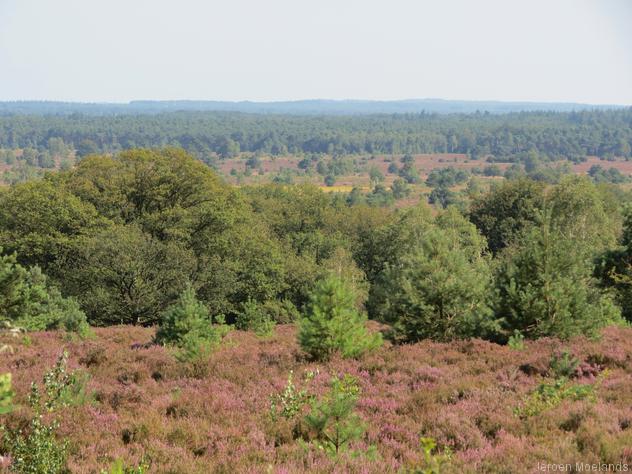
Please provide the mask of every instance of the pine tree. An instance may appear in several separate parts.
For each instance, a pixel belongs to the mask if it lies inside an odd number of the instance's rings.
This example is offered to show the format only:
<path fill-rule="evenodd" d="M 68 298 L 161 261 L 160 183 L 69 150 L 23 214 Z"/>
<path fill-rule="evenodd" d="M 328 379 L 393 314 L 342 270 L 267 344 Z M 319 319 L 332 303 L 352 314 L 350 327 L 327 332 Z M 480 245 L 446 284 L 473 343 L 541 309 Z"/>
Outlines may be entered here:
<path fill-rule="evenodd" d="M 17 262 L 15 255 L 0 256 L 0 321 L 7 321 L 11 324 L 29 330 L 38 330 L 63 329 L 85 335 L 89 329 L 85 315 L 76 301 L 71 298 L 64 298 L 56 287 L 51 285 L 48 279 L 37 266 L 26 269 Z"/>
<path fill-rule="evenodd" d="M 397 341 L 412 342 L 427 338 L 444 341 L 460 338 L 489 336 L 498 330 L 498 324 L 492 313 L 493 283 L 489 260 L 484 253 L 485 241 L 478 233 L 475 227 L 461 216 L 456 209 L 450 208 L 432 221 L 414 221 L 404 222 L 410 229 L 400 231 L 416 234 L 416 239 L 395 259 L 387 264 L 372 287 L 369 305 L 372 312 L 376 317 L 392 326 L 391 336 Z"/>
<path fill-rule="evenodd" d="M 553 223 L 550 214 L 544 216 L 541 223 L 524 234 L 516 244 L 506 250 L 500 269 L 497 283 L 500 297 L 497 313 L 504 318 L 504 326 L 508 334 L 518 330 L 527 337 L 534 338 L 546 336 L 555 336 L 565 339 L 575 335 L 591 335 L 605 325 L 621 321 L 620 312 L 609 297 L 599 291 L 593 272 L 592 261 L 583 249 L 581 240 L 564 235 Z"/>
<path fill-rule="evenodd" d="M 306 314 L 299 322 L 299 342 L 304 351 L 317 360 L 327 360 L 338 350 L 343 357 L 357 357 L 381 345 L 381 336 L 377 334 L 370 334 L 366 327 L 366 316 L 356 309 L 355 295 L 342 280 L 334 276 L 330 276 L 320 282 L 312 292 Z"/>
<path fill-rule="evenodd" d="M 172 345 L 182 350 L 181 356 L 186 359 L 193 358 L 201 352 L 219 343 L 225 332 L 224 325 L 214 326 L 206 306 L 198 300 L 194 289 L 189 285 L 183 292 L 178 300 L 164 311 L 155 339 L 157 343 L 165 345 Z"/>

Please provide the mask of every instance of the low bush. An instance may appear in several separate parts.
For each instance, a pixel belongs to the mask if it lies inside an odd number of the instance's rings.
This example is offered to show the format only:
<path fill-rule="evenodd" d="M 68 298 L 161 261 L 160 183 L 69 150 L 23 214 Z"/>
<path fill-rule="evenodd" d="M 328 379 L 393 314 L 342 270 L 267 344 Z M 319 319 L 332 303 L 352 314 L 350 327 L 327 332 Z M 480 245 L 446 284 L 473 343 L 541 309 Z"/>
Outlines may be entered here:
<path fill-rule="evenodd" d="M 300 317 L 300 313 L 292 301 L 286 299 L 281 300 L 269 300 L 263 303 L 263 306 L 270 319 L 277 324 L 284 324 L 296 322 Z"/>
<path fill-rule="evenodd" d="M 306 372 L 303 381 L 303 388 L 298 388 L 293 381 L 293 373 L 291 370 L 284 390 L 281 393 L 271 396 L 270 411 L 272 420 L 275 421 L 280 417 L 290 420 L 294 419 L 302 413 L 304 406 L 314 397 L 308 391 L 306 387 L 317 374 L 317 372 L 311 371 Z"/>
<path fill-rule="evenodd" d="M 515 350 L 523 350 L 525 346 L 524 341 L 525 339 L 521 332 L 517 330 L 515 330 L 513 335 L 509 337 L 507 345 L 511 348 Z"/>
<path fill-rule="evenodd" d="M 579 365 L 581 362 L 566 350 L 559 354 L 555 354 L 553 355 L 549 364 L 550 372 L 551 376 L 557 379 L 562 378 L 571 378 L 574 376 Z"/>
<path fill-rule="evenodd" d="M 12 405 L 13 393 L 11 386 L 11 373 L 0 375 L 0 415 L 6 414 L 12 411 L 13 407 Z"/>
<path fill-rule="evenodd" d="M 419 442 L 423 455 L 423 463 L 419 466 L 417 466 L 411 470 L 411 474 L 440 474 L 444 466 L 448 464 L 452 455 L 451 449 L 447 448 L 438 453 L 437 444 L 434 438 L 426 437 L 421 437 Z"/>
<path fill-rule="evenodd" d="M 572 400 L 595 400 L 594 386 L 589 384 L 570 384 L 566 378 L 558 378 L 554 382 L 541 384 L 528 396 L 523 405 L 515 409 L 514 412 L 517 416 L 523 419 L 539 415 L 546 410 L 555 407 L 567 399 Z"/>
<path fill-rule="evenodd" d="M 134 466 L 130 466 L 125 463 L 122 459 L 118 459 L 113 462 L 111 467 L 106 471 L 102 471 L 102 474 L 144 474 L 148 473 L 151 466 L 148 462 L 143 461 L 139 464 Z"/>
<path fill-rule="evenodd" d="M 25 432 L 21 429 L 13 430 L 6 430 L 4 434 L 4 445 L 11 459 L 10 471 L 22 474 L 35 474 L 46 473 L 55 474 L 68 472 L 67 466 L 68 448 L 67 441 L 58 439 L 57 434 L 59 423 L 56 419 L 46 423 L 44 415 L 55 411 L 59 408 L 72 405 L 81 400 L 78 395 L 84 393 L 83 386 L 78 380 L 75 372 L 68 372 L 67 367 L 68 354 L 64 351 L 58 359 L 54 367 L 43 375 L 42 388 L 35 383 L 31 384 L 31 391 L 28 398 L 29 405 L 34 414 Z"/>

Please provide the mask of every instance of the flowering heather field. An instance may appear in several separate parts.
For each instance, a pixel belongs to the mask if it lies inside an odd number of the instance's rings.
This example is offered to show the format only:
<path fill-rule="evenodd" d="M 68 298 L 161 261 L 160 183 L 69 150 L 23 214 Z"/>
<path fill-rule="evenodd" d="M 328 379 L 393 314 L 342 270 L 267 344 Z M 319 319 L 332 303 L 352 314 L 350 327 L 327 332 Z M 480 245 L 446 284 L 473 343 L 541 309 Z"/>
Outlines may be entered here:
<path fill-rule="evenodd" d="M 5 336 L 0 343 L 10 343 L 15 352 L 0 355 L 0 373 L 12 372 L 19 409 L 6 417 L 7 424 L 14 427 L 30 417 L 25 403 L 31 381 L 40 381 L 43 373 L 52 366 L 64 347 L 70 354 L 69 367 L 89 374 L 88 388 L 95 400 L 61 409 L 59 434 L 70 440 L 70 469 L 79 473 L 101 472 L 119 457 L 131 465 L 149 458 L 152 472 L 189 473 L 412 472 L 424 462 L 419 443 L 420 436 L 436 439 L 438 453 L 453 452 L 441 472 L 538 472 L 538 463 L 632 463 L 632 329 L 607 328 L 599 341 L 576 339 L 564 344 L 550 338 L 526 343 L 522 351 L 477 340 L 447 344 L 427 342 L 396 347 L 386 346 L 360 360 L 335 360 L 323 365 L 305 361 L 296 343 L 295 327 L 279 326 L 274 336 L 265 340 L 245 332 L 232 332 L 207 362 L 194 366 L 178 363 L 166 348 L 149 344 L 155 331 L 145 328 L 122 326 L 95 330 L 95 338 L 70 342 L 60 333 L 33 333 L 27 342 Z M 313 445 L 296 441 L 286 425 L 270 420 L 270 396 L 283 390 L 290 370 L 298 381 L 305 370 L 320 369 L 310 386 L 315 394 L 323 394 L 334 374 L 350 374 L 358 378 L 362 390 L 356 411 L 366 424 L 365 436 L 354 448 L 363 451 L 374 445 L 376 456 L 342 456 L 334 460 Z M 589 397 L 562 397 L 544 406 L 533 404 L 533 394 L 539 385 L 554 383 L 549 360 L 566 348 L 580 361 L 568 380 L 575 387 L 592 386 Z"/>

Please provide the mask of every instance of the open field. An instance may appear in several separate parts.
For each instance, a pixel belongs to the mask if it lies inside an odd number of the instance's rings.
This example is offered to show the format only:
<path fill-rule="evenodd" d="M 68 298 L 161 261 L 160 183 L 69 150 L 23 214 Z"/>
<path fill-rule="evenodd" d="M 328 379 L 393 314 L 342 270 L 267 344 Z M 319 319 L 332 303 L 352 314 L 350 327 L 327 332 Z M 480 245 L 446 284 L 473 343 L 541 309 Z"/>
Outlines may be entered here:
<path fill-rule="evenodd" d="M 388 168 L 392 161 L 401 168 L 400 159 L 402 155 L 374 155 L 370 156 L 348 156 L 348 160 L 356 160 L 366 170 L 362 172 L 336 177 L 336 186 L 369 186 L 368 168 L 375 167 L 384 174 L 386 183 L 389 184 L 397 177 L 397 173 L 389 173 Z M 414 160 L 413 165 L 418 171 L 421 177 L 426 177 L 432 170 L 449 167 L 470 170 L 477 167 L 481 168 L 490 164 L 482 160 L 469 160 L 465 154 L 420 154 L 413 156 Z M 301 158 L 289 156 L 281 157 L 262 157 L 260 169 L 264 171 L 262 176 L 255 170 L 251 177 L 245 177 L 244 182 L 255 182 L 271 178 L 268 175 L 277 173 L 285 169 L 296 171 L 301 171 L 298 165 Z M 242 172 L 246 171 L 246 158 L 238 157 L 219 161 L 218 171 L 230 181 L 234 181 L 230 171 Z M 300 178 L 311 182 L 318 183 L 322 182 L 322 177 L 315 173 L 313 177 Z M 511 164 L 505 163 L 499 163 L 500 170 L 505 170 Z M 325 157 L 326 161 L 332 159 Z"/>
<path fill-rule="evenodd" d="M 632 174 L 632 161 L 622 160 L 617 160 L 613 161 L 603 160 L 597 157 L 591 156 L 584 162 L 573 165 L 573 171 L 578 174 L 585 174 L 594 165 L 599 165 L 605 169 L 616 168 L 624 174 L 628 176 Z"/>
<path fill-rule="evenodd" d="M 109 466 L 116 457 L 134 464 L 143 458 L 151 463 L 151 472 L 190 473 L 220 472 L 229 473 L 367 472 L 384 473 L 401 472 L 424 464 L 418 437 L 434 437 L 440 452 L 453 452 L 441 472 L 529 473 L 538 471 L 538 463 L 632 463 L 632 329 L 606 328 L 600 341 L 576 339 L 563 344 L 551 338 L 527 343 L 524 351 L 477 340 L 440 344 L 427 341 L 413 345 L 387 346 L 357 361 L 337 359 L 321 365 L 306 362 L 298 348 L 293 326 L 279 326 L 272 337 L 264 340 L 246 332 L 232 332 L 216 352 L 195 367 L 176 361 L 166 348 L 150 344 L 154 329 L 123 326 L 95 330 L 96 338 L 80 342 L 67 342 L 59 332 L 31 333 L 29 344 L 4 336 L 0 342 L 10 344 L 15 350 L 0 357 L 0 372 L 12 371 L 18 403 L 25 405 L 30 383 L 39 380 L 65 347 L 70 355 L 69 367 L 90 375 L 86 387 L 93 400 L 62 409 L 60 435 L 70 439 L 72 473 L 92 473 Z M 306 369 L 320 371 L 309 387 L 317 396 L 323 393 L 332 375 L 349 374 L 357 378 L 362 389 L 356 411 L 367 427 L 363 438 L 353 446 L 363 453 L 372 445 L 378 450 L 375 458 L 341 456 L 336 462 L 309 442 L 302 444 L 282 421 L 272 422 L 269 413 L 271 395 L 281 392 L 291 370 L 298 385 Z M 554 383 L 550 358 L 568 346 L 581 363 L 569 379 L 573 386 L 588 387 L 589 395 L 581 399 L 561 398 L 541 407 L 533 402 L 533 393 L 540 385 Z M 22 408 L 9 415 L 8 424 L 14 426 L 26 420 L 28 409 Z"/>
<path fill-rule="evenodd" d="M 231 184 L 259 184 L 271 182 L 278 174 L 288 170 L 295 175 L 292 180 L 296 183 L 312 183 L 320 186 L 323 190 L 331 192 L 348 192 L 355 186 L 362 188 L 366 191 L 372 189 L 368 173 L 371 168 L 377 168 L 384 176 L 384 184 L 389 187 L 398 176 L 397 172 L 388 172 L 389 164 L 394 163 L 399 167 L 403 166 L 400 160 L 403 155 L 387 155 L 383 154 L 367 155 L 348 155 L 343 158 L 355 162 L 356 172 L 335 176 L 335 186 L 326 186 L 322 183 L 324 178 L 312 169 L 310 173 L 306 173 L 297 166 L 303 157 L 290 155 L 280 156 L 260 156 L 260 166 L 255 169 L 248 171 L 246 163 L 252 153 L 243 153 L 235 158 L 218 159 L 215 166 L 218 172 Z M 456 153 L 437 153 L 433 154 L 413 154 L 413 166 L 417 170 L 422 181 L 434 170 L 450 167 L 470 171 L 476 168 L 480 170 L 491 164 L 483 159 L 471 160 L 466 154 Z M 590 155 L 585 162 L 570 165 L 575 174 L 586 174 L 592 165 L 598 165 L 605 169 L 615 168 L 627 176 L 632 176 L 632 162 L 621 159 L 609 161 Z M 2 173 L 13 170 L 13 166 L 0 163 L 0 181 Z M 55 166 L 48 171 L 59 170 L 62 159 L 58 156 L 54 157 Z M 503 173 L 513 163 L 494 163 Z M 428 188 L 422 184 L 414 186 L 418 192 L 427 192 Z M 563 161 L 547 163 L 552 166 L 562 165 Z M 22 156 L 22 150 L 15 150 L 16 157 Z M 324 155 L 323 161 L 328 162 L 333 158 Z M 481 176 L 484 181 L 490 177 Z"/>
<path fill-rule="evenodd" d="M 387 170 L 392 161 L 401 168 L 400 159 L 402 155 L 374 155 L 365 157 L 355 156 L 349 156 L 350 161 L 355 159 L 365 171 L 336 177 L 336 186 L 353 186 L 370 187 L 368 169 L 375 166 L 385 177 L 385 184 L 390 185 L 398 175 Z M 450 167 L 471 171 L 475 168 L 481 169 L 492 164 L 482 159 L 476 160 L 468 159 L 466 154 L 425 154 L 413 155 L 414 160 L 413 165 L 418 171 L 421 178 L 425 179 L 432 170 Z M 292 156 L 274 157 L 264 157 L 261 160 L 260 170 L 253 170 L 251 176 L 242 176 L 239 181 L 244 184 L 270 181 L 276 174 L 285 170 L 290 170 L 294 172 L 301 172 L 298 164 L 301 158 Z M 571 168 L 575 174 L 586 174 L 593 165 L 598 165 L 605 169 L 615 168 L 627 176 L 632 175 L 632 162 L 620 159 L 609 161 L 591 155 L 586 161 L 576 164 L 571 163 Z M 242 157 L 219 160 L 217 170 L 230 182 L 237 182 L 236 178 L 231 175 L 231 171 L 239 173 L 246 171 L 247 154 Z M 297 182 L 311 182 L 317 184 L 322 183 L 323 177 L 314 172 L 312 176 L 301 176 L 296 178 Z M 513 163 L 494 163 L 503 172 Z M 553 166 L 562 165 L 563 161 L 548 163 Z M 325 157 L 326 161 L 332 159 Z"/>

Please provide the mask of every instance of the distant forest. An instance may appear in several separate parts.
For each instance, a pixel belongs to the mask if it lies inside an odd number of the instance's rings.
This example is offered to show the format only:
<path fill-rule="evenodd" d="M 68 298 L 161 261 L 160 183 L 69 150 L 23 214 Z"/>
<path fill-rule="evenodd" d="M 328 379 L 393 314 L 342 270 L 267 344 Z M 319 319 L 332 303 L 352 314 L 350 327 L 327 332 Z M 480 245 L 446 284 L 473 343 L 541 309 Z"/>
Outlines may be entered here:
<path fill-rule="evenodd" d="M 539 111 L 554 112 L 568 112 L 586 110 L 620 109 L 626 107 L 618 105 L 600 105 L 573 103 L 543 102 L 469 101 L 465 100 L 421 99 L 381 101 L 367 100 L 316 100 L 281 101 L 273 102 L 189 100 L 137 100 L 126 103 L 93 103 L 42 101 L 18 101 L 0 102 L 0 115 L 10 114 L 63 115 L 78 113 L 98 115 L 154 114 L 163 112 L 186 111 L 214 111 L 274 114 L 321 115 L 390 114 L 397 113 L 435 113 L 444 114 L 484 112 L 501 114 L 513 112 Z"/>
<path fill-rule="evenodd" d="M 0 148 L 47 150 L 52 138 L 58 148 L 60 138 L 66 146 L 75 148 L 79 157 L 94 153 L 112 153 L 136 147 L 153 147 L 174 146 L 181 147 L 206 161 L 233 156 L 246 152 L 276 155 L 299 154 L 370 154 L 465 153 L 473 159 L 485 158 L 491 161 L 524 161 L 534 150 L 542 160 L 566 159 L 577 162 L 593 155 L 608 159 L 632 157 L 632 108 L 608 110 L 586 110 L 569 112 L 540 112 L 449 114 L 419 113 L 413 114 L 331 115 L 302 115 L 250 114 L 238 112 L 200 112 L 190 111 L 127 115 L 55 114 L 0 114 Z"/>

